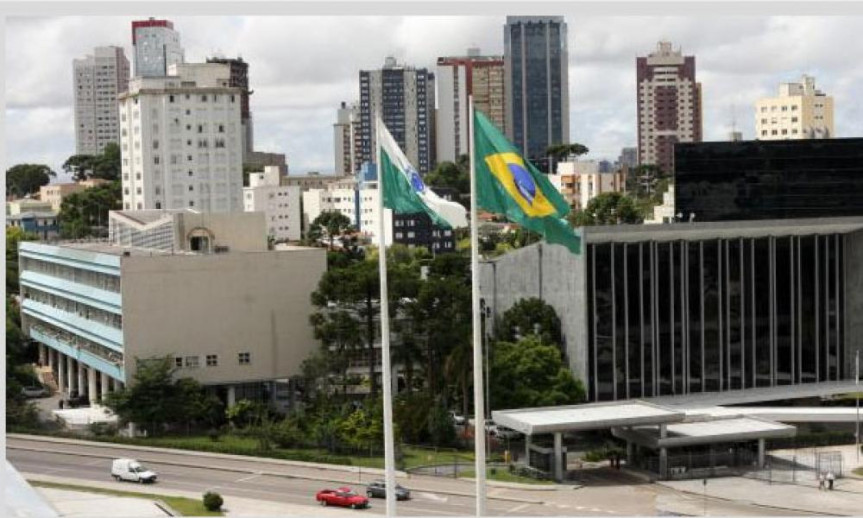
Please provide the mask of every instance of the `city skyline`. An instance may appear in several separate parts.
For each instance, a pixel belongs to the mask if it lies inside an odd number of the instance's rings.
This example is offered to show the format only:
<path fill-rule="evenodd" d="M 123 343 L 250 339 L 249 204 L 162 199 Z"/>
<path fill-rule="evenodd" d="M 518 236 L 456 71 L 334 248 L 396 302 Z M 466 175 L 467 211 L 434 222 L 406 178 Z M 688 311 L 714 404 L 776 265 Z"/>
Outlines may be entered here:
<path fill-rule="evenodd" d="M 697 59 L 704 98 L 704 141 L 724 140 L 734 121 L 746 140 L 754 138 L 753 109 L 757 98 L 773 94 L 778 83 L 796 80 L 804 73 L 818 77 L 818 85 L 835 97 L 837 137 L 861 135 L 863 110 L 855 100 L 862 89 L 863 70 L 847 67 L 845 59 L 835 49 L 859 38 L 854 31 L 860 18 L 802 17 L 639 17 L 578 16 L 561 9 L 569 27 L 570 138 L 591 148 L 590 158 L 616 158 L 622 147 L 636 146 L 635 58 L 652 50 L 663 38 Z M 241 56 L 248 63 L 257 148 L 286 153 L 292 172 L 333 171 L 332 128 L 340 102 L 359 98 L 358 70 L 378 68 L 388 54 L 409 65 L 433 69 L 437 57 L 464 54 L 468 47 L 479 47 L 483 54 L 503 54 L 504 16 L 479 17 L 319 17 L 302 19 L 287 17 L 168 17 L 181 35 L 188 62 L 201 62 L 216 53 L 229 57 Z M 9 163 L 43 162 L 57 170 L 74 151 L 71 60 L 101 45 L 123 45 L 127 56 L 133 55 L 129 28 L 135 17 L 10 18 L 7 42 L 39 32 L 43 45 L 15 48 L 7 44 L 7 107 Z M 386 26 L 389 37 L 366 41 L 367 34 L 379 34 Z M 304 49 L 300 55 L 284 52 L 291 48 Z"/>

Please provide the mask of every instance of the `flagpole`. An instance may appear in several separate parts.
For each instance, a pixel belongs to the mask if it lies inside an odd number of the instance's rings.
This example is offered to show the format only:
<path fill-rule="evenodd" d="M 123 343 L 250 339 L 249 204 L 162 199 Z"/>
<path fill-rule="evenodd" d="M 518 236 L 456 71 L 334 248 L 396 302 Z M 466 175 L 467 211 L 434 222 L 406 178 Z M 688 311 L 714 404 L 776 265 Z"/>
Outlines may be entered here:
<path fill-rule="evenodd" d="M 481 346 L 481 319 L 479 273 L 478 227 L 477 212 L 477 185 L 476 178 L 474 110 L 472 94 L 469 98 L 469 115 L 468 119 L 470 140 L 469 146 L 471 199 L 470 220 L 472 291 L 474 397 L 474 421 L 476 500 L 476 517 L 486 516 L 486 470 L 485 431 L 483 383 L 483 360 Z"/>
<path fill-rule="evenodd" d="M 378 184 L 378 203 L 379 219 L 378 223 L 379 245 L 380 309 L 382 357 L 383 413 L 384 429 L 385 481 L 386 516 L 390 518 L 396 516 L 396 490 L 393 419 L 392 412 L 392 390 L 390 344 L 386 254 L 384 206 L 383 174 L 381 161 L 380 126 L 383 122 L 376 116 L 376 153 Z"/>

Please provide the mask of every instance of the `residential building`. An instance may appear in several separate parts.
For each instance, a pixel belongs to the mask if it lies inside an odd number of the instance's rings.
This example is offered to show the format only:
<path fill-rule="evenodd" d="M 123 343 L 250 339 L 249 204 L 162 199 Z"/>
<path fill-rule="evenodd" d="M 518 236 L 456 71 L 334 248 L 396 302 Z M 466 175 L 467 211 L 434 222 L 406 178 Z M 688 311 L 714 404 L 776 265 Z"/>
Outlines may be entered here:
<path fill-rule="evenodd" d="M 526 157 L 535 163 L 544 163 L 548 160 L 546 152 L 548 146 L 570 142 L 568 64 L 568 45 L 567 24 L 562 16 L 507 16 L 504 34 L 505 88 L 506 100 L 505 119 L 507 136 Z"/>
<path fill-rule="evenodd" d="M 437 84 L 437 103 L 438 107 L 435 121 L 436 157 L 438 161 L 456 162 L 459 156 L 469 154 L 469 113 L 468 98 L 473 95 L 474 108 L 487 116 L 502 132 L 506 129 L 505 118 L 504 61 L 503 56 L 481 56 L 479 49 L 470 48 L 465 56 L 438 58 L 435 75 Z"/>
<path fill-rule="evenodd" d="M 102 179 L 90 179 L 79 182 L 61 183 L 54 183 L 42 186 L 40 188 L 39 201 L 50 203 L 51 209 L 55 212 L 59 212 L 62 204 L 63 199 L 74 193 L 90 188 L 110 182 Z"/>
<path fill-rule="evenodd" d="M 21 199 L 6 201 L 6 215 L 8 216 L 17 215 L 26 212 L 51 212 L 53 209 L 51 202 L 39 199 L 34 199 L 27 197 Z"/>
<path fill-rule="evenodd" d="M 722 221 L 856 216 L 863 214 L 863 138 L 720 142 L 680 144 L 675 151 L 677 170 L 675 174 L 675 204 L 678 212 L 697 221 Z"/>
<path fill-rule="evenodd" d="M 173 22 L 166 20 L 157 20 L 151 17 L 147 20 L 132 21 L 132 42 L 134 49 L 134 77 L 162 77 L 168 75 L 168 70 L 171 65 L 184 63 L 184 51 L 180 43 L 180 34 L 174 30 Z"/>
<path fill-rule="evenodd" d="M 557 163 L 557 174 L 547 176 L 552 184 L 563 196 L 573 210 L 583 210 L 591 200 L 602 193 L 611 192 L 625 192 L 625 170 L 613 170 L 609 172 L 601 172 L 602 162 L 591 160 L 577 160 Z"/>
<path fill-rule="evenodd" d="M 242 211 L 242 130 L 240 104 L 242 89 L 230 86 L 230 70 L 226 64 L 172 64 L 167 77 L 137 77 L 132 80 L 129 91 L 120 97 L 123 206 L 125 210 L 178 209 L 189 208 L 206 212 Z"/>
<path fill-rule="evenodd" d="M 758 99 L 755 109 L 756 138 L 760 140 L 814 139 L 834 138 L 835 134 L 834 121 L 834 105 L 832 97 L 815 88 L 815 77 L 803 75 L 800 82 L 780 84 L 778 96 Z"/>
<path fill-rule="evenodd" d="M 7 227 L 16 227 L 20 228 L 26 232 L 38 235 L 41 239 L 46 240 L 51 239 L 59 235 L 59 230 L 58 213 L 54 211 L 27 211 L 25 212 L 20 212 L 14 215 L 7 215 L 6 221 Z"/>
<path fill-rule="evenodd" d="M 670 184 L 667 190 L 663 194 L 663 200 L 662 204 L 653 207 L 653 217 L 644 221 L 645 224 L 660 224 L 673 223 L 678 219 L 675 210 L 675 188 L 674 184 Z M 684 221 L 691 221 L 688 214 L 684 217 L 682 213 L 680 218 Z M 694 221 L 694 214 L 692 219 Z"/>
<path fill-rule="evenodd" d="M 618 167 L 626 167 L 630 169 L 635 168 L 638 164 L 638 147 L 626 147 L 621 149 L 620 157 L 619 155 L 617 162 Z"/>
<path fill-rule="evenodd" d="M 677 142 L 700 142 L 702 138 L 702 100 L 701 85 L 696 78 L 696 62 L 694 56 L 684 56 L 679 48 L 675 50 L 670 42 L 660 40 L 655 51 L 644 57 L 636 57 L 637 75 L 638 163 L 656 165 L 669 174 L 674 172 L 674 147 Z"/>
<path fill-rule="evenodd" d="M 285 153 L 279 153 L 256 151 L 252 151 L 247 153 L 243 161 L 244 166 L 254 168 L 261 172 L 266 166 L 274 166 L 279 168 L 280 174 L 283 177 L 288 174 L 288 166 Z"/>
<path fill-rule="evenodd" d="M 684 397 L 701 393 L 757 401 L 762 397 L 791 398 L 794 391 L 818 383 L 838 383 L 853 380 L 853 357 L 863 325 L 863 313 L 857 310 L 863 303 L 863 217 L 719 222 L 695 222 L 669 225 L 617 225 L 582 227 L 582 254 L 572 254 L 562 246 L 538 243 L 481 264 L 481 295 L 497 319 L 523 297 L 537 297 L 554 307 L 560 317 L 567 362 L 576 377 L 584 381 L 589 402 L 658 397 Z"/>
<path fill-rule="evenodd" d="M 119 144 L 118 95 L 128 89 L 130 70 L 129 62 L 122 47 L 108 46 L 95 48 L 93 54 L 81 59 L 73 59 L 73 82 L 74 116 L 76 147 L 76 154 L 97 155 L 101 154 L 107 144 L 112 142 Z"/>
<path fill-rule="evenodd" d="M 357 103 L 349 104 L 343 101 L 337 112 L 337 120 L 333 126 L 334 154 L 335 162 L 334 175 L 352 175 L 360 169 L 356 159 L 360 152 L 359 145 L 361 141 L 359 137 L 361 133 L 360 126 L 360 112 Z"/>
<path fill-rule="evenodd" d="M 281 174 L 278 166 L 266 166 L 261 173 L 249 173 L 249 186 L 243 189 L 244 212 L 264 212 L 268 237 L 276 242 L 297 241 L 301 239 L 302 235 L 301 190 L 299 186 L 282 186 L 280 182 Z"/>
<path fill-rule="evenodd" d="M 252 114 L 250 108 L 250 94 L 252 93 L 249 86 L 249 64 L 240 57 L 234 58 L 229 58 L 218 56 L 206 58 L 206 63 L 215 63 L 227 65 L 230 71 L 229 82 L 229 86 L 241 89 L 240 100 L 240 106 L 242 133 L 242 145 L 243 159 L 244 163 L 248 163 L 249 154 L 254 151 L 254 135 Z"/>
<path fill-rule="evenodd" d="M 189 210 L 111 212 L 109 242 L 44 244 L 23 241 L 19 248 L 22 332 L 39 344 L 39 364 L 50 366 L 60 391 L 65 395 L 75 392 L 87 396 L 94 405 L 108 392 L 132 383 L 141 362 L 170 355 L 180 377 L 190 377 L 209 387 L 230 404 L 242 398 L 258 399 L 277 380 L 299 375 L 302 360 L 319 347 L 307 318 L 313 309 L 309 298 L 326 269 L 326 252 L 321 249 L 293 247 L 285 251 L 267 251 L 263 213 L 204 214 Z"/>
<path fill-rule="evenodd" d="M 296 186 L 300 187 L 302 193 L 312 189 L 324 189 L 328 184 L 341 182 L 352 179 L 352 176 L 338 176 L 312 172 L 301 175 L 288 174 L 281 177 L 281 185 Z"/>
<path fill-rule="evenodd" d="M 435 166 L 434 147 L 435 77 L 427 69 L 398 64 L 394 57 L 387 57 L 383 68 L 378 70 L 361 70 L 359 74 L 360 82 L 360 155 L 357 163 L 376 162 L 375 114 L 380 113 L 384 123 L 411 163 L 422 173 L 430 171 Z"/>

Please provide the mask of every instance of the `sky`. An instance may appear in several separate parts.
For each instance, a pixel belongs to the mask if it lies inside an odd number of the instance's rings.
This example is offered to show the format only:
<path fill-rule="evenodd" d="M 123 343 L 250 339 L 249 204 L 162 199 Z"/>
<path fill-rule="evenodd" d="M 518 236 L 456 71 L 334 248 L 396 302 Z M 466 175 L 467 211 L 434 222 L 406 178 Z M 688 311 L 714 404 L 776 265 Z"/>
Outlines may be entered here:
<path fill-rule="evenodd" d="M 587 158 L 616 160 L 621 148 L 636 145 L 636 83 L 635 58 L 652 52 L 661 38 L 696 57 L 697 78 L 703 87 L 704 140 L 724 140 L 734 126 L 746 139 L 754 139 L 754 103 L 760 96 L 775 95 L 780 82 L 797 81 L 803 73 L 816 76 L 816 86 L 834 98 L 837 137 L 863 137 L 863 70 L 857 49 L 863 48 L 863 17 L 695 16 L 680 17 L 586 16 L 563 11 L 568 27 L 571 141 L 582 143 L 592 150 Z M 210 55 L 240 56 L 249 63 L 256 150 L 286 153 L 291 173 L 334 171 L 333 128 L 339 103 L 358 99 L 360 70 L 380 68 L 388 54 L 411 66 L 434 68 L 438 56 L 464 55 L 468 47 L 479 47 L 484 54 L 502 54 L 504 16 L 300 17 L 169 17 L 180 34 L 187 62 L 202 62 Z M 8 18 L 6 30 L 6 131 L 7 167 L 21 162 L 44 163 L 61 173 L 61 165 L 74 151 L 72 61 L 103 45 L 123 46 L 132 63 L 131 20 L 160 15 L 153 13 L 138 17 L 96 17 Z"/>

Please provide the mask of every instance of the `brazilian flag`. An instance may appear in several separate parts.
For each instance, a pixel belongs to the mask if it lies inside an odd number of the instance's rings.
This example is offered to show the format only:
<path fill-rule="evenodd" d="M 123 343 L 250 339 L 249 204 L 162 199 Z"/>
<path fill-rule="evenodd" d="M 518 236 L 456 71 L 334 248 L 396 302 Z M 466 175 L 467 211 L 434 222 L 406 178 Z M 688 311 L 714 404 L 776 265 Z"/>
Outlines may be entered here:
<path fill-rule="evenodd" d="M 581 239 L 564 218 L 570 209 L 567 203 L 546 177 L 531 164 L 520 156 L 516 149 L 482 112 L 474 110 L 474 135 L 477 201 L 478 206 L 493 213 L 503 214 L 511 221 L 540 234 L 549 242 L 563 245 L 573 253 L 580 253 Z"/>

